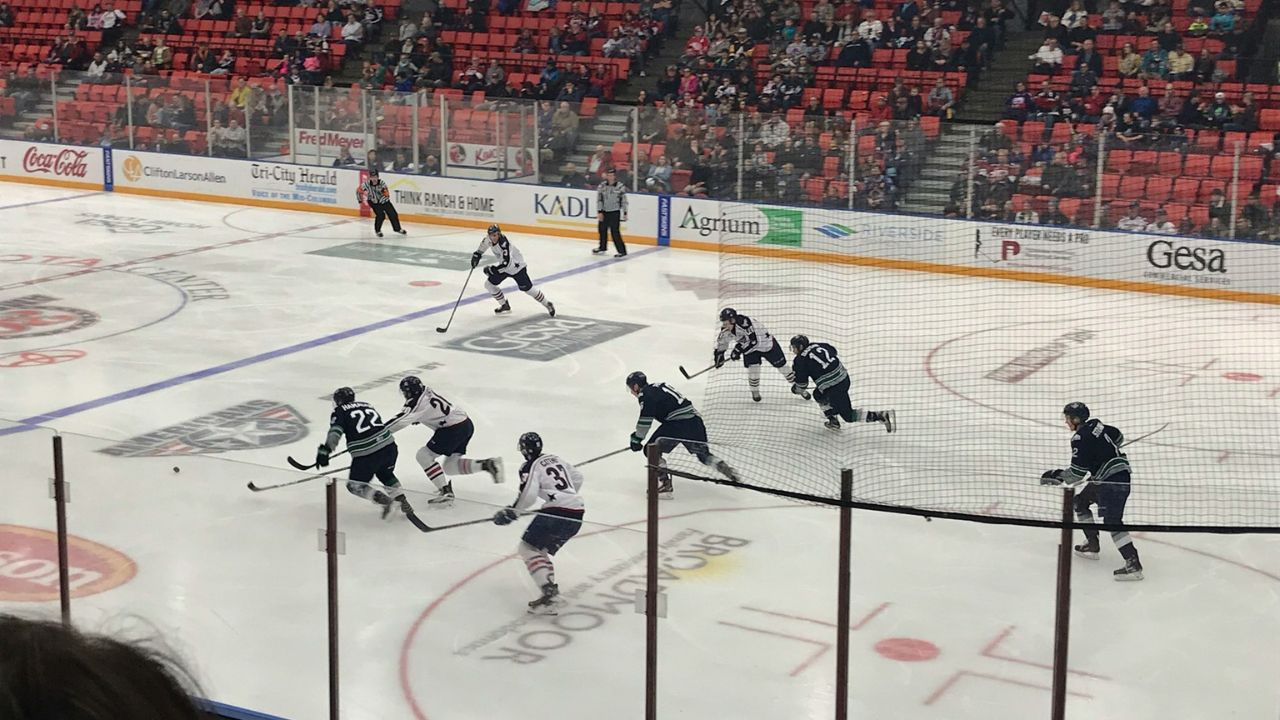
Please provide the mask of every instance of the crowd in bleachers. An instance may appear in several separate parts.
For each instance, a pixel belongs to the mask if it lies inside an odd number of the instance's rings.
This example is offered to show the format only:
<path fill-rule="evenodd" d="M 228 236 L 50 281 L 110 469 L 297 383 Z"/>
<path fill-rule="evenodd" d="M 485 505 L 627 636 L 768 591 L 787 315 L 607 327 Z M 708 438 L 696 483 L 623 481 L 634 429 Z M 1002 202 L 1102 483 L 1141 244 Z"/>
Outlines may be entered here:
<path fill-rule="evenodd" d="M 984 143 L 981 170 L 972 197 L 977 215 L 1004 219 L 1069 217 L 1074 224 L 1207 235 L 1280 238 L 1275 177 L 1271 167 L 1280 128 L 1280 87 L 1241 81 L 1260 34 L 1248 19 L 1259 7 L 1259 0 L 1158 0 L 1148 3 L 1109 2 L 1100 14 L 1076 0 L 1047 9 L 1040 19 L 1045 34 L 1042 46 L 1028 59 L 1034 64 L 1027 82 L 1019 82 L 1005 103 L 1004 118 Z"/>

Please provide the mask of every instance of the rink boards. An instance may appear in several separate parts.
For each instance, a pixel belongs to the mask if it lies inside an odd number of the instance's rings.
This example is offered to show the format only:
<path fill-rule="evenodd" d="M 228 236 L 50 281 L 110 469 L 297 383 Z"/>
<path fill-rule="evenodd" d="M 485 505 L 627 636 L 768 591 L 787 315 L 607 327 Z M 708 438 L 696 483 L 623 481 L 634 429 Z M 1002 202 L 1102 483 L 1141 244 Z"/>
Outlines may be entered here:
<path fill-rule="evenodd" d="M 781 258 L 1243 302 L 1280 304 L 1280 246 L 1262 243 L 974 221 L 830 209 L 770 206 L 637 193 L 628 196 L 629 212 L 622 231 L 629 242 Z M 0 140 L 0 179 L 37 184 L 352 216 L 369 213 L 358 201 L 357 188 L 366 176 L 363 170 Z M 382 173 L 402 218 L 410 221 L 469 228 L 500 223 L 506 230 L 596 240 L 596 191 L 524 184 Z"/>

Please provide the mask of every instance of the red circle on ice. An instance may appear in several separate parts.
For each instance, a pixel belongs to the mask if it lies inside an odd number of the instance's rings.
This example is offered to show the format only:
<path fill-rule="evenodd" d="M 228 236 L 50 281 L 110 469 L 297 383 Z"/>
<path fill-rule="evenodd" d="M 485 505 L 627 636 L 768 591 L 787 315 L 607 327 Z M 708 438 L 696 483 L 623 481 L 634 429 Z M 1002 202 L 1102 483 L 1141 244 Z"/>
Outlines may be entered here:
<path fill-rule="evenodd" d="M 425 280 L 420 280 L 418 281 L 413 281 L 408 284 L 414 287 L 432 287 L 439 286 L 441 283 L 437 281 Z"/>
<path fill-rule="evenodd" d="M 0 602 L 44 602 L 58 599 L 58 557 L 57 536 L 51 531 L 14 525 L 0 524 Z M 79 537 L 68 536 L 69 581 L 72 597 L 77 598 L 104 592 L 129 582 L 138 572 L 134 561 L 119 550 Z"/>
<path fill-rule="evenodd" d="M 938 647 L 928 641 L 910 638 L 886 638 L 876 643 L 874 647 L 876 652 L 887 659 L 903 662 L 921 662 L 935 659 L 940 653 Z"/>

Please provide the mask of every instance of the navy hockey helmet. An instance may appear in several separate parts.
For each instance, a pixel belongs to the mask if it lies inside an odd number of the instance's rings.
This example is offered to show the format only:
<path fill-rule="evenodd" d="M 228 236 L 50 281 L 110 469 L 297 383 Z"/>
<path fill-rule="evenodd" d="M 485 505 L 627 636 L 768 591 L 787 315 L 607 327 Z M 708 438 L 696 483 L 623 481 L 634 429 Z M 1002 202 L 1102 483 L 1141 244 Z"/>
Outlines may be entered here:
<path fill-rule="evenodd" d="M 415 402 L 424 392 L 425 388 L 421 380 L 416 376 L 407 376 L 400 381 L 399 388 L 406 401 Z"/>
<path fill-rule="evenodd" d="M 379 176 L 379 172 L 376 167 L 372 167 L 374 168 L 369 168 L 367 172 L 368 176 L 375 178 Z"/>
<path fill-rule="evenodd" d="M 721 322 L 734 322 L 738 316 L 738 314 L 736 310 L 732 308 L 725 308 L 720 311 L 719 318 Z"/>
<path fill-rule="evenodd" d="M 543 441 L 539 434 L 535 432 L 526 432 L 521 435 L 518 440 L 518 449 L 526 461 L 530 461 L 536 458 L 542 454 L 543 446 Z"/>
<path fill-rule="evenodd" d="M 355 394 L 352 388 L 348 387 L 339 387 L 333 394 L 332 398 L 335 406 L 341 406 L 355 401 Z"/>
<path fill-rule="evenodd" d="M 1077 418 L 1082 421 L 1088 420 L 1090 416 L 1090 410 L 1083 402 L 1070 402 L 1063 408 L 1063 415 L 1070 418 Z"/>
<path fill-rule="evenodd" d="M 487 230 L 487 235 L 500 235 L 502 231 L 499 225 L 495 223 L 490 225 Z"/>
<path fill-rule="evenodd" d="M 647 376 L 642 372 L 638 371 L 634 371 L 627 376 L 626 380 L 626 384 L 628 388 L 638 387 L 642 388 L 648 385 Z"/>
<path fill-rule="evenodd" d="M 810 341 L 808 337 L 804 335 L 796 335 L 791 338 L 790 345 L 793 351 L 797 353 L 802 352 L 810 345 Z"/>

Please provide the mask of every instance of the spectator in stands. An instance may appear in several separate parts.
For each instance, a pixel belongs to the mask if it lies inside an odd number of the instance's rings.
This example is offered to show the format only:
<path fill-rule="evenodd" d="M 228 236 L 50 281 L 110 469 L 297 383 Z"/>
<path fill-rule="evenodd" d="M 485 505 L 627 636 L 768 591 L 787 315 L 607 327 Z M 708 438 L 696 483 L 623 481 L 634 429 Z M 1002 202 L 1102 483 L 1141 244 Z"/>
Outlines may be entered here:
<path fill-rule="evenodd" d="M 1209 21 L 1209 34 L 1217 36 L 1223 36 L 1231 33 L 1236 28 L 1237 18 L 1235 12 L 1228 2 L 1218 2 L 1215 7 L 1216 12 Z"/>
<path fill-rule="evenodd" d="M 1059 48 L 1057 40 L 1051 37 L 1047 37 L 1041 47 L 1028 58 L 1035 61 L 1033 73 L 1053 75 L 1061 68 L 1063 61 L 1063 51 Z"/>
<path fill-rule="evenodd" d="M 330 37 L 332 32 L 332 23 L 327 18 L 325 13 L 317 13 L 314 21 L 307 32 L 308 35 L 313 37 L 326 38 Z"/>
<path fill-rule="evenodd" d="M 1163 127 L 1173 128 L 1177 126 L 1179 113 L 1182 107 L 1182 99 L 1178 95 L 1174 85 L 1170 82 L 1165 84 L 1163 93 L 1158 101 L 1154 124 Z"/>
<path fill-rule="evenodd" d="M 247 157 L 246 143 L 248 134 L 235 118 L 228 120 L 227 125 L 222 135 L 221 155 L 225 157 Z"/>
<path fill-rule="evenodd" d="M 297 45 L 293 39 L 288 34 L 286 29 L 280 29 L 271 47 L 271 57 L 282 59 L 291 55 L 298 50 Z M 202 44 L 206 51 L 208 50 L 207 44 Z"/>
<path fill-rule="evenodd" d="M 253 20 L 249 17 L 245 8 L 241 6 L 236 8 L 231 31 L 228 36 L 238 38 L 248 38 L 253 26 Z"/>
<path fill-rule="evenodd" d="M 1145 232 L 1158 234 L 1171 235 L 1175 234 L 1177 230 L 1176 226 L 1169 220 L 1167 212 L 1164 207 L 1157 207 L 1155 211 L 1155 216 L 1153 220 L 1144 227 Z"/>
<path fill-rule="evenodd" d="M 228 97 L 228 101 L 234 106 L 242 109 L 246 107 L 249 98 L 250 88 L 247 82 L 247 78 L 242 76 L 236 79 L 235 86 Z"/>
<path fill-rule="evenodd" d="M 1143 121 L 1143 125 L 1149 125 L 1158 110 L 1158 102 L 1150 96 L 1150 88 L 1146 84 L 1139 86 L 1136 97 L 1126 99 L 1123 110 L 1127 113 L 1131 113 Z"/>
<path fill-rule="evenodd" d="M 935 84 L 928 94 L 924 114 L 935 116 L 945 119 L 951 119 L 953 112 L 955 100 L 954 95 L 945 82 L 943 77 L 939 76 L 935 80 Z"/>
<path fill-rule="evenodd" d="M 215 75 L 228 75 L 234 72 L 236 60 L 230 49 L 224 49 L 222 53 L 219 57 L 214 67 L 209 73 Z"/>
<path fill-rule="evenodd" d="M 1258 130 L 1258 108 L 1254 101 L 1254 97 L 1252 91 L 1247 91 L 1242 94 L 1240 105 L 1232 105 L 1232 119 L 1223 126 L 1226 131 L 1251 132 Z M 1229 151 L 1233 148 L 1224 148 Z"/>
<path fill-rule="evenodd" d="M 421 170 L 421 174 L 427 176 L 440 176 L 442 172 L 440 161 L 437 155 L 433 154 L 427 154 L 423 162 Z"/>
<path fill-rule="evenodd" d="M 550 119 L 550 130 L 549 137 L 544 140 L 544 147 L 553 158 L 561 156 L 576 144 L 579 121 L 579 117 L 568 102 L 560 102 Z"/>
<path fill-rule="evenodd" d="M 171 68 L 174 55 L 173 50 L 167 43 L 164 35 L 157 38 L 156 45 L 152 52 L 152 64 L 158 70 L 167 70 Z"/>
<path fill-rule="evenodd" d="M 0 3 L 0 27 L 12 27 L 14 23 L 14 17 L 12 11 L 7 3 Z"/>
<path fill-rule="evenodd" d="M 1224 227 L 1229 225 L 1231 216 L 1231 208 L 1223 190 L 1219 188 L 1215 188 L 1211 191 L 1208 206 L 1208 215 L 1211 220 L 1218 220 Z"/>
<path fill-rule="evenodd" d="M 1186 80 L 1193 80 L 1195 60 L 1180 44 L 1170 52 L 1167 60 L 1168 70 L 1168 79 L 1177 81 Z"/>
<path fill-rule="evenodd" d="M 1209 25 L 1204 16 L 1203 10 L 1196 8 L 1191 9 L 1192 16 L 1188 24 L 1187 30 L 1187 34 L 1194 37 L 1200 37 L 1206 35 L 1209 29 Z"/>
<path fill-rule="evenodd" d="M 873 48 L 879 47 L 881 43 L 884 30 L 884 24 L 878 19 L 874 10 L 866 10 L 863 14 L 863 21 L 857 26 L 857 31 L 860 37 L 864 40 Z"/>
<path fill-rule="evenodd" d="M 251 21 L 249 31 L 249 37 L 255 39 L 266 39 L 270 37 L 271 27 L 271 20 L 267 18 L 264 12 L 260 10 Z"/>
<path fill-rule="evenodd" d="M 223 4 L 221 0 L 196 0 L 195 6 L 193 12 L 193 17 L 198 20 L 202 20 L 206 19 L 211 20 L 221 17 L 223 10 Z"/>
<path fill-rule="evenodd" d="M 107 72 L 108 63 L 103 53 L 100 51 L 95 53 L 86 70 L 86 76 L 83 82 L 94 84 L 100 84 L 114 81 Z"/>
<path fill-rule="evenodd" d="M 358 51 L 364 41 L 365 35 L 365 27 L 357 13 L 349 11 L 346 18 L 346 22 L 342 25 L 341 32 L 341 39 L 343 43 L 354 51 Z"/>
<path fill-rule="evenodd" d="M 1208 106 L 1204 113 L 1207 124 L 1218 129 L 1223 129 L 1233 118 L 1234 114 L 1231 106 L 1227 101 L 1226 96 L 1224 92 L 1219 91 L 1215 93 L 1213 100 Z"/>
<path fill-rule="evenodd" d="M 1217 75 L 1216 66 L 1216 62 L 1209 48 L 1206 45 L 1201 51 L 1195 62 L 1193 72 L 1195 81 L 1199 83 L 1207 83 L 1213 81 Z"/>
<path fill-rule="evenodd" d="M 645 181 L 645 187 L 648 192 L 664 193 L 670 191 L 673 169 L 665 155 L 660 155 L 647 170 Z"/>
<path fill-rule="evenodd" d="M 1021 124 L 1027 119 L 1034 105 L 1034 101 L 1024 82 L 1017 82 L 1014 91 L 1006 100 L 1003 117 L 1017 122 Z"/>
<path fill-rule="evenodd" d="M 450 79 L 450 67 L 443 59 L 439 52 L 433 52 L 429 55 L 427 64 L 419 74 L 418 85 L 427 88 L 439 88 L 448 86 Z"/>
<path fill-rule="evenodd" d="M 1056 197 L 1052 197 L 1048 200 L 1046 212 L 1039 215 L 1039 224 L 1044 225 L 1062 226 L 1071 224 L 1071 219 L 1066 216 L 1060 209 L 1060 200 Z"/>
<path fill-rule="evenodd" d="M 1137 77 L 1142 70 L 1143 64 L 1143 57 L 1137 54 L 1132 43 L 1126 42 L 1122 47 L 1117 60 L 1117 71 L 1124 78 Z"/>
<path fill-rule="evenodd" d="M 872 46 L 866 38 L 858 34 L 853 40 L 842 45 L 839 50 L 835 65 L 839 67 L 867 67 L 871 65 L 872 59 Z"/>
<path fill-rule="evenodd" d="M 923 40 L 917 42 L 913 48 L 907 53 L 905 61 L 907 70 L 920 71 L 930 69 L 931 63 L 932 51 Z"/>
<path fill-rule="evenodd" d="M 1177 125 L 1187 128 L 1196 128 L 1203 127 L 1208 123 L 1204 113 L 1209 105 L 1201 100 L 1200 90 L 1192 89 L 1184 100 L 1176 121 Z"/>
<path fill-rule="evenodd" d="M 710 47 L 710 40 L 706 35 L 702 25 L 695 26 L 693 34 L 686 43 L 683 56 L 684 61 L 691 61 L 706 55 Z"/>
<path fill-rule="evenodd" d="M 1094 42 L 1092 39 L 1085 39 L 1081 42 L 1079 52 L 1076 54 L 1074 62 L 1073 69 L 1079 69 L 1083 66 L 1088 68 L 1096 78 L 1101 76 L 1104 68 L 1102 57 L 1095 49 Z"/>
<path fill-rule="evenodd" d="M 1043 80 L 1039 91 L 1033 96 L 1030 111 L 1030 117 L 1046 123 L 1046 131 L 1051 130 L 1053 125 L 1060 116 L 1064 108 L 1061 97 L 1053 88 L 1049 80 Z M 1032 141 L 1039 140 L 1033 137 Z"/>
<path fill-rule="evenodd" d="M 1158 39 L 1152 39 L 1149 43 L 1148 50 L 1143 53 L 1141 60 L 1141 75 L 1148 79 L 1168 79 L 1168 54 L 1160 45 Z"/>
<path fill-rule="evenodd" d="M 565 187 L 582 189 L 587 187 L 587 177 L 577 167 L 575 163 L 571 162 L 566 162 L 563 168 L 560 185 Z"/>
<path fill-rule="evenodd" d="M 1130 202 L 1128 212 L 1117 221 L 1116 228 L 1120 230 L 1138 232 L 1144 231 L 1150 222 L 1142 216 L 1139 202 L 1135 200 Z"/>
<path fill-rule="evenodd" d="M 1229 228 L 1227 223 L 1222 220 L 1220 216 L 1215 216 L 1211 214 L 1206 225 L 1203 226 L 1197 231 L 1199 235 L 1212 238 L 1223 238 L 1227 237 Z"/>
<path fill-rule="evenodd" d="M 1018 201 L 1018 209 L 1014 217 L 1014 222 L 1026 224 L 1041 224 L 1040 214 L 1032 207 L 1030 200 L 1024 198 Z"/>
<path fill-rule="evenodd" d="M 358 161 L 351 153 L 349 146 L 342 144 L 339 148 L 339 154 L 332 163 L 332 167 L 355 167 L 359 165 Z"/>
<path fill-rule="evenodd" d="M 110 46 L 118 41 L 126 19 L 125 13 L 115 7 L 114 2 L 109 1 L 105 3 L 102 18 L 102 46 Z"/>

